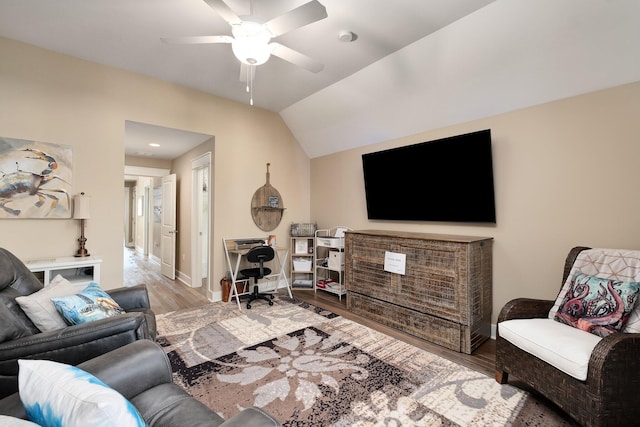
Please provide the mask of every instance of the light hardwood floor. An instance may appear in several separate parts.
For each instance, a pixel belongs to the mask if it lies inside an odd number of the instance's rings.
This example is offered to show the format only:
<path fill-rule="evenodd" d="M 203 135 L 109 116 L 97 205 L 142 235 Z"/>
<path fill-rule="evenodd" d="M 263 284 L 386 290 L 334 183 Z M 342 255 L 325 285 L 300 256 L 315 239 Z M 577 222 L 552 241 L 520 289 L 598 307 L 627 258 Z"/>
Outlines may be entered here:
<path fill-rule="evenodd" d="M 209 302 L 204 294 L 204 290 L 197 288 L 192 288 L 178 280 L 172 280 L 164 276 L 160 272 L 160 266 L 155 262 L 144 256 L 135 250 L 125 247 L 124 252 L 124 286 L 131 286 L 139 284 L 146 284 L 152 308 L 156 314 L 160 314 L 184 308 L 200 306 Z"/>
<path fill-rule="evenodd" d="M 160 269 L 158 264 L 141 255 L 134 250 L 125 248 L 124 270 L 125 286 L 130 286 L 142 283 L 146 283 L 152 308 L 156 314 L 160 314 L 184 308 L 195 307 L 209 303 L 202 290 L 198 288 L 192 288 L 177 280 L 171 280 L 160 274 Z M 495 375 L 495 340 L 488 340 L 470 355 L 455 352 L 361 317 L 350 313 L 346 308 L 346 297 L 339 300 L 337 296 L 322 291 L 304 290 L 293 290 L 294 296 L 315 305 L 332 311 L 344 317 L 446 358 L 462 365 L 491 376 Z M 259 309 L 259 303 L 257 303 L 254 309 Z M 282 290 L 283 296 L 286 291 Z"/>

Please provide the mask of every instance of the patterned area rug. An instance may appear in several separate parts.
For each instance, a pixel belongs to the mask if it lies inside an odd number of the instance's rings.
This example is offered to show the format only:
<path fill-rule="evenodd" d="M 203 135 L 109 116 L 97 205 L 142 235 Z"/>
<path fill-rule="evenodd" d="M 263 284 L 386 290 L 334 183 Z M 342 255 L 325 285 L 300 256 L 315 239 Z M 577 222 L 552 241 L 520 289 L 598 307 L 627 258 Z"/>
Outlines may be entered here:
<path fill-rule="evenodd" d="M 274 305 L 257 304 L 250 310 L 239 310 L 236 304 L 213 303 L 194 309 L 181 310 L 158 316 L 159 343 L 167 350 L 173 369 L 175 382 L 226 419 L 248 406 L 262 407 L 286 426 L 558 426 L 569 425 L 523 391 L 510 385 L 499 385 L 494 379 L 307 303 L 282 297 L 276 299 Z"/>

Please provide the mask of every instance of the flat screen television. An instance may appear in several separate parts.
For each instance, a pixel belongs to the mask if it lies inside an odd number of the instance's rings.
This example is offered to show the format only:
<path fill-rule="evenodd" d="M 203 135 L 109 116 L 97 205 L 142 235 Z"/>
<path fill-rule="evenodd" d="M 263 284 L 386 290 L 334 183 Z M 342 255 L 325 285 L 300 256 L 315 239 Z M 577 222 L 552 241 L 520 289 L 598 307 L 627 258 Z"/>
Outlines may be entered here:
<path fill-rule="evenodd" d="M 491 131 L 488 129 L 475 132 L 362 155 L 362 160 L 368 218 L 378 220 L 429 221 L 479 223 L 496 223 L 491 136 Z"/>

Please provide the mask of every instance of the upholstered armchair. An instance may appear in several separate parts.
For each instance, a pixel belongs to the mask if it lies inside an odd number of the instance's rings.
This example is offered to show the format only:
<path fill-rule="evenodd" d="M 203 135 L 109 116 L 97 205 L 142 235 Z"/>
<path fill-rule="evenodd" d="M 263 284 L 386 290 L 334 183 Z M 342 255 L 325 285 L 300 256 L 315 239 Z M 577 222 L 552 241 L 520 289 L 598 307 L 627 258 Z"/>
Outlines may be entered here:
<path fill-rule="evenodd" d="M 29 299 L 28 303 L 35 303 L 32 312 L 22 310 L 24 297 L 35 298 L 49 291 L 51 285 L 44 288 L 42 284 L 23 262 L 6 249 L 0 247 L 0 398 L 16 392 L 17 386 L 18 359 L 45 359 L 75 365 L 137 340 L 146 339 L 154 340 L 156 335 L 156 325 L 155 316 L 150 307 L 145 285 L 109 290 L 108 295 L 126 312 L 115 316 L 71 326 L 66 325 L 63 320 L 55 320 L 62 323 L 60 327 L 49 327 L 43 332 L 36 324 L 45 329 L 40 323 L 42 319 L 32 321 L 44 311 L 35 309 L 39 304 L 49 303 L 50 298 L 41 301 Z"/>
<path fill-rule="evenodd" d="M 640 276 L 640 251 L 576 247 L 571 250 L 566 259 L 563 278 L 563 286 L 555 301 L 538 300 L 521 298 L 508 302 L 499 313 L 496 343 L 496 381 L 505 384 L 512 375 L 552 401 L 580 424 L 586 426 L 610 426 L 639 425 L 640 419 L 640 316 L 638 300 Z"/>

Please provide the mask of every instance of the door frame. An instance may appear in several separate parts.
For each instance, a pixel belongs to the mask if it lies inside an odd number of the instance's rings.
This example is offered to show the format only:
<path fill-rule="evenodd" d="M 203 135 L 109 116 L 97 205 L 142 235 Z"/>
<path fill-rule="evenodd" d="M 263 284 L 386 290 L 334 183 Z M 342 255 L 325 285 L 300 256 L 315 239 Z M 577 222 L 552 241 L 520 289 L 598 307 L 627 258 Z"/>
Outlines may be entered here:
<path fill-rule="evenodd" d="M 135 166 L 124 165 L 124 181 L 137 181 L 141 178 L 160 178 L 170 174 L 170 169 Z M 132 193 L 130 196 L 130 202 L 127 213 L 130 219 L 133 239 L 132 243 L 132 247 L 137 250 L 136 242 L 137 228 L 143 226 L 148 229 L 152 227 L 151 223 L 153 216 L 148 214 L 144 219 L 145 225 L 139 224 L 137 220 L 137 196 L 141 195 L 137 193 L 137 184 L 128 190 Z M 145 238 L 146 241 L 142 247 L 152 248 L 153 242 L 149 239 L 153 239 L 152 233 L 146 233 Z M 150 250 L 144 255 L 149 255 L 149 257 L 160 264 L 160 259 L 153 256 Z M 125 207 L 128 205 L 125 202 Z M 150 209 L 154 208 L 151 205 Z"/>
<path fill-rule="evenodd" d="M 206 275 L 207 279 L 206 287 L 207 295 L 209 295 L 211 288 L 211 274 L 212 270 L 211 261 L 211 240 L 212 230 L 211 226 L 212 202 L 212 180 L 211 165 L 212 153 L 208 152 L 192 160 L 191 164 L 192 168 L 192 186 L 191 209 L 191 268 L 191 287 L 202 287 L 202 251 L 200 231 L 200 221 L 207 221 L 208 236 L 206 244 L 208 254 Z M 200 190 L 197 179 L 198 171 L 204 167 L 208 167 L 207 184 L 208 193 L 207 204 L 207 210 L 208 214 L 207 218 L 202 218 L 199 200 Z"/>

